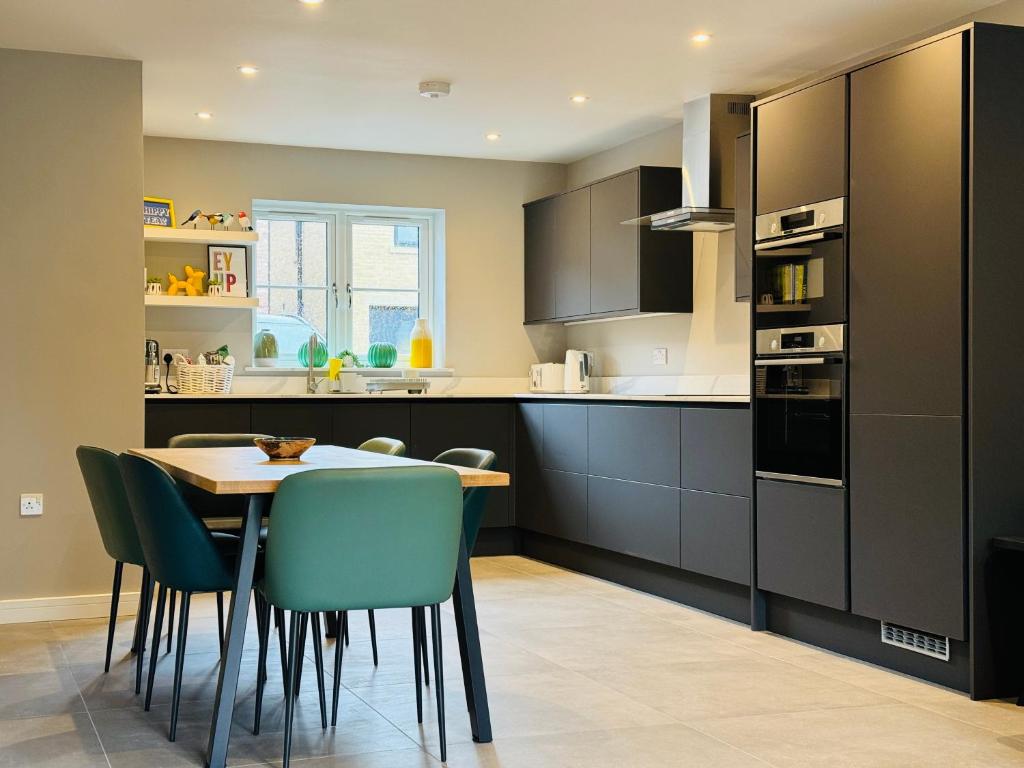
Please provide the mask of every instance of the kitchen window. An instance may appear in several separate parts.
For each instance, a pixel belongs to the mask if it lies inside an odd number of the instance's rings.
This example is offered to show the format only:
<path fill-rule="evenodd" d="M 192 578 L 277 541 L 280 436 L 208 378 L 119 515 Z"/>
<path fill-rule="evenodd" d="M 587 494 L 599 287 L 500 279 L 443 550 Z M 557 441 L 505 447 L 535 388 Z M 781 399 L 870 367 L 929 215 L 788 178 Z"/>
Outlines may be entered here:
<path fill-rule="evenodd" d="M 444 295 L 443 210 L 254 201 L 253 209 L 259 240 L 254 250 L 255 289 L 259 307 L 254 331 L 270 330 L 278 340 L 279 367 L 300 367 L 299 349 L 315 331 L 332 356 L 347 349 L 364 359 L 371 342 L 391 342 L 397 347 L 399 366 L 409 359 L 409 335 L 417 318 L 426 318 L 434 339 L 434 366 L 444 365 L 443 299 Z"/>

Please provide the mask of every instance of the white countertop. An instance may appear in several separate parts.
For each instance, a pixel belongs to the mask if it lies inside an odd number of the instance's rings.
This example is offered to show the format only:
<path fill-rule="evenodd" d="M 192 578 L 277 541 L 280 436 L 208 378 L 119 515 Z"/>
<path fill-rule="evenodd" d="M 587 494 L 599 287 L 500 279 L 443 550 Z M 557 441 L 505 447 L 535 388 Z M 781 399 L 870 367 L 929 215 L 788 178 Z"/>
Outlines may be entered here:
<path fill-rule="evenodd" d="M 444 392 L 420 394 L 410 394 L 401 392 L 373 394 L 359 393 L 344 394 L 322 393 L 240 393 L 218 394 L 157 394 L 145 395 L 146 400 L 170 401 L 188 399 L 217 400 L 258 400 L 303 399 L 338 400 L 425 399 L 500 399 L 535 400 L 629 401 L 675 403 L 749 403 L 749 395 L 705 395 L 697 394 L 675 395 L 652 395 L 599 393 L 581 394 L 513 392 L 505 393 L 470 393 L 466 392 L 450 393 Z"/>

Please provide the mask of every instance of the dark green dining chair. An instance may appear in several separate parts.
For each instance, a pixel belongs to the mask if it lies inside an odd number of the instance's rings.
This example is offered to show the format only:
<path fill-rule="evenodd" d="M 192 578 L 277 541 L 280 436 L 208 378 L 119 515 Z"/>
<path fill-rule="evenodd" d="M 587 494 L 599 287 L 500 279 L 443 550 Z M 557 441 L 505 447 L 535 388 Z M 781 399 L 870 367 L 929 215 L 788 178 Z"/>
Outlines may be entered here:
<path fill-rule="evenodd" d="M 435 684 L 442 762 L 446 757 L 441 627 L 439 605 L 452 595 L 462 523 L 462 496 L 460 479 L 454 471 L 445 467 L 414 466 L 350 470 L 322 469 L 290 475 L 280 483 L 273 502 L 266 549 L 265 575 L 257 587 L 265 597 L 258 671 L 254 732 L 258 732 L 262 703 L 270 606 L 290 610 L 283 760 L 285 768 L 289 765 L 297 678 L 297 660 L 303 651 L 301 633 L 309 618 L 323 612 L 430 606 Z M 331 725 L 337 725 L 343 643 L 336 642 Z M 422 706 L 417 685 L 418 717 L 422 723 Z M 314 645 L 315 660 L 322 664 L 322 658 Z"/>
<path fill-rule="evenodd" d="M 234 585 L 234 558 L 239 539 L 229 534 L 211 532 L 189 506 L 174 479 L 161 467 L 148 459 L 123 453 L 118 462 L 140 543 L 152 576 L 160 587 L 158 591 L 145 709 L 150 710 L 164 607 L 167 590 L 180 592 L 181 596 L 170 719 L 169 741 L 175 740 L 192 594 L 230 591 Z"/>
<path fill-rule="evenodd" d="M 104 673 L 109 672 L 124 564 L 128 563 L 142 568 L 142 577 L 133 648 L 137 655 L 136 684 L 135 692 L 140 693 L 145 639 L 145 622 L 151 600 L 152 582 L 123 483 L 116 454 L 98 447 L 80 446 L 75 450 L 105 551 L 115 562 L 104 667 Z"/>
<path fill-rule="evenodd" d="M 358 450 L 368 451 L 393 456 L 404 456 L 406 451 L 406 447 L 403 441 L 394 438 L 382 437 L 375 437 L 365 441 L 358 446 Z"/>

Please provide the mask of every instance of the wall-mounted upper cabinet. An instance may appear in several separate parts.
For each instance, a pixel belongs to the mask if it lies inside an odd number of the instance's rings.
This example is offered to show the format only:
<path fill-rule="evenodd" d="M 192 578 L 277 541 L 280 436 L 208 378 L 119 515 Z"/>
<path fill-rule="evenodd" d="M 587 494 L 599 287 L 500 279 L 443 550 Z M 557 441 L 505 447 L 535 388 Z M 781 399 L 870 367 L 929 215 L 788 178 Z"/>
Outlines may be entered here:
<path fill-rule="evenodd" d="M 642 167 L 627 171 L 572 191 L 524 205 L 525 247 L 525 323 L 577 320 L 632 315 L 648 312 L 692 312 L 692 235 L 684 232 L 652 232 L 649 226 L 635 222 L 641 217 L 679 206 L 681 197 L 681 177 L 679 168 Z"/>
<path fill-rule="evenodd" d="M 847 100 L 847 76 L 840 76 L 762 104 L 756 108 L 756 150 L 757 164 L 755 210 L 757 215 L 846 196 Z"/>

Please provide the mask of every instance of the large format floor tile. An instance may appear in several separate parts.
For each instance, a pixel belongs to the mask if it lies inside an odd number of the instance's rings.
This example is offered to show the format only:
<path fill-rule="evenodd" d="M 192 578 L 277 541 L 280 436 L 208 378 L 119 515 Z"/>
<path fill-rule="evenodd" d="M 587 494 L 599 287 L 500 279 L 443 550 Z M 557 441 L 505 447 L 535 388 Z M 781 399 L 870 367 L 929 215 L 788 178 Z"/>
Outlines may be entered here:
<path fill-rule="evenodd" d="M 1024 766 L 1024 710 L 1007 701 L 973 702 L 959 693 L 849 659 L 652 596 L 522 557 L 475 558 L 473 564 L 494 740 L 485 746 L 471 741 L 452 604 L 441 606 L 450 767 L 465 768 L 656 768 L 661 766 L 810 768 L 958 768 Z M 0 768 L 200 766 L 206 749 L 219 664 L 215 600 L 210 595 L 193 598 L 177 742 L 167 742 L 173 656 L 166 653 L 164 625 L 151 713 L 142 711 L 142 697 L 134 695 L 133 616 L 118 619 L 110 674 L 102 671 L 107 625 L 105 618 L 0 626 Z M 436 681 L 423 690 L 424 723 L 417 724 L 409 610 L 376 611 L 379 665 L 373 665 L 366 611 L 350 614 L 350 645 L 345 648 L 339 727 L 322 730 L 311 639 L 305 648 L 302 687 L 297 703 L 293 755 L 295 768 L 434 768 L 440 766 L 434 696 Z M 250 611 L 229 753 L 231 767 L 280 765 L 284 705 L 277 633 L 271 636 L 261 735 L 252 736 L 257 654 L 256 622 Z M 324 641 L 329 705 L 335 641 Z"/>

